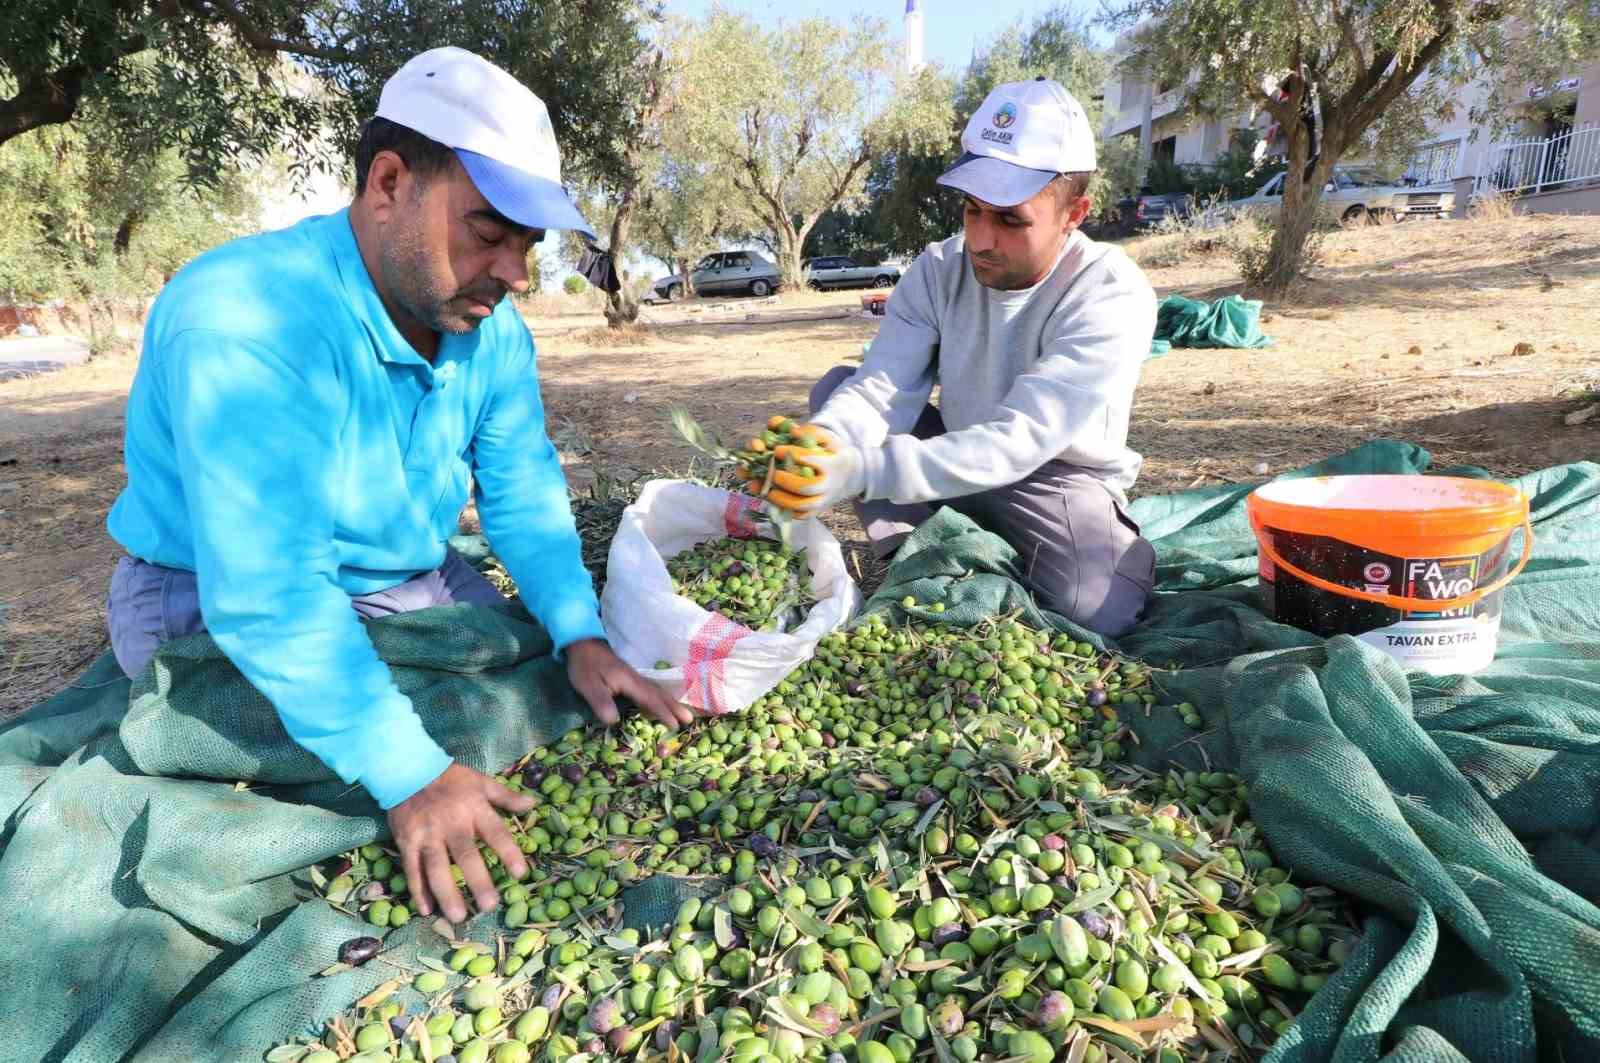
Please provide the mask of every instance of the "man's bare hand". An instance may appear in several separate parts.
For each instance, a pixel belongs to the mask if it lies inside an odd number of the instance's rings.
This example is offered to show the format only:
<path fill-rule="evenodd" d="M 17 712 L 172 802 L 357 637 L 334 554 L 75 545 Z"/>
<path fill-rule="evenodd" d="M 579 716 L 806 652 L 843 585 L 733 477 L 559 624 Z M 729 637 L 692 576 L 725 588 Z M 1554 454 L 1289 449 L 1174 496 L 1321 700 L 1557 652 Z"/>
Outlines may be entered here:
<path fill-rule="evenodd" d="M 628 697 L 646 714 L 671 728 L 690 723 L 696 715 L 689 707 L 674 701 L 618 657 L 604 640 L 585 639 L 566 646 L 569 678 L 573 686 L 587 701 L 602 725 L 611 726 L 619 721 L 619 712 L 614 699 L 618 694 Z"/>
<path fill-rule="evenodd" d="M 476 844 L 480 838 L 490 846 L 513 877 L 520 880 L 528 874 L 527 860 L 499 816 L 499 809 L 520 815 L 534 807 L 532 797 L 509 790 L 497 780 L 454 762 L 439 777 L 405 801 L 388 810 L 389 823 L 402 857 L 403 869 L 419 914 L 432 915 L 435 905 L 452 924 L 466 919 L 466 905 L 450 871 L 452 862 L 459 867 L 479 911 L 491 910 L 500 902 L 498 894 Z"/>

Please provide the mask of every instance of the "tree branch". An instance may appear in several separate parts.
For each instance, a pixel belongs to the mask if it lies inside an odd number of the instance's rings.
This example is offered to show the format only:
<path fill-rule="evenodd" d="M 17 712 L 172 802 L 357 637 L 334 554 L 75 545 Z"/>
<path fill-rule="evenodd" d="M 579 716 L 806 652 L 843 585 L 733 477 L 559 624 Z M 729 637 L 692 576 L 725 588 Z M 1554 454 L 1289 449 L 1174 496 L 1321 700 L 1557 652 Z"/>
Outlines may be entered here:
<path fill-rule="evenodd" d="M 23 84 L 15 96 L 0 102 L 0 143 L 39 127 L 67 122 L 73 116 L 89 71 L 81 65 L 74 65 Z"/>
<path fill-rule="evenodd" d="M 1364 68 L 1370 65 L 1356 35 L 1354 26 L 1347 8 L 1337 0 L 1331 0 L 1333 15 L 1340 28 L 1342 40 L 1351 51 L 1357 68 Z"/>
<path fill-rule="evenodd" d="M 318 59 L 333 63 L 354 63 L 358 57 L 348 51 L 323 47 L 307 41 L 275 37 L 262 30 L 231 0 L 191 0 L 190 7 L 203 13 L 208 6 L 223 16 L 243 41 L 259 51 L 270 51 Z"/>
<path fill-rule="evenodd" d="M 78 62 L 22 82 L 14 96 L 0 101 L 0 144 L 36 128 L 71 121 L 88 80 L 97 71 L 90 63 Z M 108 68 L 121 58 L 145 50 L 148 39 L 142 34 L 131 34 L 114 43 L 100 55 L 105 56 L 101 69 Z"/>
<path fill-rule="evenodd" d="M 802 243 L 819 218 L 838 203 L 854 177 L 869 160 L 872 155 L 864 144 L 832 189 L 820 209 L 804 222 L 798 233 Z"/>
<path fill-rule="evenodd" d="M 1407 89 L 1411 86 L 1442 51 L 1454 32 L 1449 23 L 1444 23 L 1440 32 L 1417 52 L 1408 68 L 1401 68 L 1397 63 L 1392 75 L 1370 97 L 1363 101 L 1352 99 L 1353 109 L 1347 112 L 1349 118 L 1344 124 L 1347 130 L 1347 143 L 1366 129 Z"/>

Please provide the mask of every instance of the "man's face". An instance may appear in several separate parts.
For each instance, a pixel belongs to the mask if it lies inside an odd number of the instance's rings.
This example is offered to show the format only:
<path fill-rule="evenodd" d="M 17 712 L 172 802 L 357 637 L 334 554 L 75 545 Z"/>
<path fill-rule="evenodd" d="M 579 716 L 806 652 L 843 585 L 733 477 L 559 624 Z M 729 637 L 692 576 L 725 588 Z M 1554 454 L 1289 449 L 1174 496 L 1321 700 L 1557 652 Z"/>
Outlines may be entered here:
<path fill-rule="evenodd" d="M 1059 256 L 1064 241 L 1083 219 L 1090 204 L 1086 197 L 1063 206 L 1048 186 L 1029 200 L 1011 207 L 997 207 L 967 195 L 964 206 L 965 243 L 977 280 L 988 288 L 1014 291 L 1030 287 L 1042 280 Z"/>
<path fill-rule="evenodd" d="M 529 286 L 527 260 L 531 247 L 545 236 L 543 231 L 522 226 L 502 216 L 478 191 L 459 164 L 422 182 L 407 170 L 396 183 L 394 197 L 381 231 L 379 265 L 384 293 L 407 313 L 435 332 L 464 333 L 476 329 L 508 292 L 524 292 Z"/>

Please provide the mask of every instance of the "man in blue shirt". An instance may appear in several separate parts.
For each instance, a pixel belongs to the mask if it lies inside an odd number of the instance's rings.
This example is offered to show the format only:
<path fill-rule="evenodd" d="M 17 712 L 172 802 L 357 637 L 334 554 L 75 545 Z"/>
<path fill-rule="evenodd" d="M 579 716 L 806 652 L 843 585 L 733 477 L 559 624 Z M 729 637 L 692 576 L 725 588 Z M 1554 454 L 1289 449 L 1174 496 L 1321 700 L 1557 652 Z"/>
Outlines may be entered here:
<path fill-rule="evenodd" d="M 481 910 L 499 902 L 476 842 L 485 841 L 518 878 L 528 867 L 498 813 L 527 811 L 528 799 L 452 760 L 430 737 L 377 654 L 359 619 L 447 603 L 500 601 L 490 586 L 445 547 L 474 480 L 483 529 L 567 664 L 571 682 L 605 724 L 616 722 L 618 694 L 672 727 L 690 714 L 617 658 L 606 643 L 591 582 L 583 566 L 563 472 L 546 432 L 531 336 L 505 295 L 528 289 L 527 256 L 548 228 L 589 230 L 560 185 L 558 149 L 544 104 L 510 75 L 469 52 L 445 47 L 416 56 L 389 81 L 356 150 L 357 198 L 346 211 L 216 248 L 189 265 L 167 286 L 152 310 L 125 420 L 128 484 L 108 518 L 111 535 L 128 551 L 113 577 L 108 613 L 114 652 L 127 673 L 136 674 L 166 639 L 204 630 L 276 709 L 290 735 L 346 781 L 363 785 L 386 811 L 418 909 L 459 921 L 467 913 L 449 866 L 458 865 Z"/>

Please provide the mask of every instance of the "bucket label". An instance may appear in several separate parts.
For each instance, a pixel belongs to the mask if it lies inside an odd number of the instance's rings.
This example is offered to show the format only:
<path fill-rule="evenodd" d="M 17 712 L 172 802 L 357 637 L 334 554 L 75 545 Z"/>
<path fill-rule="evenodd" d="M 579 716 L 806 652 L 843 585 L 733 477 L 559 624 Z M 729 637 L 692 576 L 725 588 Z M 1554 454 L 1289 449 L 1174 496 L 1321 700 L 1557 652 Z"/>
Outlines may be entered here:
<path fill-rule="evenodd" d="M 1459 597 L 1469 594 L 1477 588 L 1480 558 L 1476 556 L 1469 557 L 1416 559 L 1406 561 L 1404 596 L 1415 599 L 1440 600 Z M 1472 605 L 1455 609 L 1430 612 L 1409 612 L 1405 616 L 1416 619 L 1435 619 L 1474 615 L 1486 603 L 1481 599 Z"/>
<path fill-rule="evenodd" d="M 1358 635 L 1359 639 L 1395 657 L 1410 670 L 1428 671 L 1443 674 L 1465 673 L 1481 670 L 1493 661 L 1500 623 L 1499 616 L 1418 621 L 1408 620 Z"/>
<path fill-rule="evenodd" d="M 1395 657 L 1406 669 L 1445 674 L 1479 671 L 1493 660 L 1499 627 L 1501 593 L 1496 592 L 1465 606 L 1446 609 L 1406 611 L 1322 590 L 1281 569 L 1261 563 L 1261 592 L 1266 610 L 1277 619 L 1323 636 L 1349 633 Z M 1396 557 L 1329 537 L 1270 529 L 1271 542 L 1288 563 L 1353 590 L 1407 598 L 1420 602 L 1449 600 L 1470 594 L 1505 571 L 1510 536 L 1480 555 Z"/>

